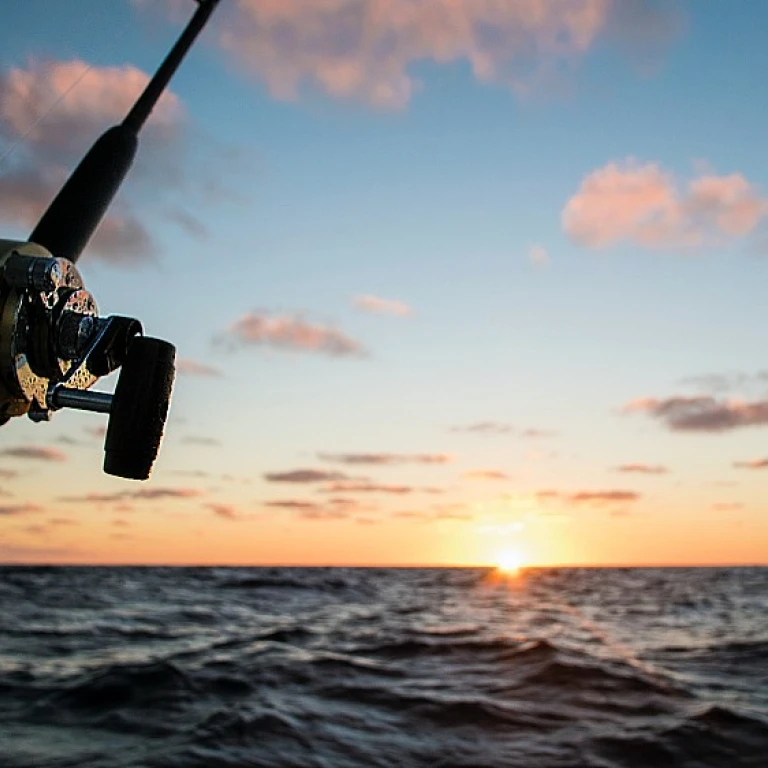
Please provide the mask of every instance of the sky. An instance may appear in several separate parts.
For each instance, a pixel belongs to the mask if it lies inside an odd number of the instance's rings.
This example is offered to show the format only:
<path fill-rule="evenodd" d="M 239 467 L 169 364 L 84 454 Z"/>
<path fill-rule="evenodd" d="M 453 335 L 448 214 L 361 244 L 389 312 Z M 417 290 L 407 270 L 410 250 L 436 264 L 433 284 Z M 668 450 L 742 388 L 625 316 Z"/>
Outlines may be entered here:
<path fill-rule="evenodd" d="M 161 454 L 147 483 L 102 474 L 104 416 L 64 410 L 45 425 L 18 418 L 0 429 L 0 562 L 354 565 L 485 565 L 512 558 L 528 565 L 768 564 L 768 302 L 768 176 L 765 30 L 768 6 L 749 2 L 598 0 L 224 0 L 147 124 L 134 170 L 78 266 L 102 313 L 139 317 L 147 333 L 176 344 L 178 374 Z M 103 129 L 121 120 L 195 7 L 194 0 L 28 1 L 6 7 L 0 37 L 0 224 L 5 238 L 25 239 L 67 174 Z M 94 387 L 112 391 L 115 374 Z"/>

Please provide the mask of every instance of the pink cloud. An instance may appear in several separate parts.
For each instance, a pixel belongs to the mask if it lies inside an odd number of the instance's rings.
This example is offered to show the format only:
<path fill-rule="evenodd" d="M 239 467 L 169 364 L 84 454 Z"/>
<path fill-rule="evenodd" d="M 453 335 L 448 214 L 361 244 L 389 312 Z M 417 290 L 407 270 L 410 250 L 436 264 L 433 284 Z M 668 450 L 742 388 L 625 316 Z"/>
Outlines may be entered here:
<path fill-rule="evenodd" d="M 215 503 L 211 503 L 206 505 L 208 509 L 209 509 L 217 516 L 227 520 L 237 520 L 241 518 L 235 507 L 229 504 Z"/>
<path fill-rule="evenodd" d="M 134 67 L 94 67 L 83 61 L 50 61 L 31 60 L 25 68 L 13 68 L 0 74 L 0 138 L 18 147 L 0 174 L 0 213 L 4 222 L 23 228 L 32 228 L 57 192 L 73 163 L 106 127 L 121 121 L 148 80 L 148 75 Z M 149 234 L 122 197 L 115 207 L 105 218 L 94 236 L 88 252 L 112 263 L 125 265 L 152 258 L 154 248 Z M 169 145 L 176 140 L 183 113 L 178 99 L 172 92 L 165 92 L 147 126 L 146 137 L 150 146 Z"/>
<path fill-rule="evenodd" d="M 506 480 L 510 479 L 509 475 L 501 471 L 495 470 L 473 470 L 463 474 L 463 477 L 467 479 L 486 480 L 491 480 L 495 481 L 502 480 Z"/>
<path fill-rule="evenodd" d="M 361 102 L 383 109 L 402 109 L 420 85 L 410 70 L 420 62 L 452 63 L 465 62 L 476 79 L 485 83 L 499 83 L 521 94 L 578 63 L 602 35 L 623 43 L 631 41 L 633 49 L 670 37 L 671 14 L 658 11 L 648 3 L 636 4 L 632 15 L 622 11 L 625 0 L 517 0 L 503 3 L 496 0 L 453 0 L 444 3 L 403 0 L 239 0 L 222 9 L 218 37 L 219 45 L 247 70 L 265 83 L 274 97 L 295 100 L 306 87 L 336 98 Z"/>
<path fill-rule="evenodd" d="M 38 513 L 43 511 L 43 509 L 40 505 L 31 503 L 22 503 L 18 504 L 0 505 L 0 517 L 9 516 L 17 516 L 32 513 Z"/>
<path fill-rule="evenodd" d="M 32 446 L 18 446 L 0 450 L 0 455 L 21 459 L 28 460 L 49 461 L 62 462 L 67 460 L 67 455 L 63 452 L 55 448 L 50 447 Z"/>
<path fill-rule="evenodd" d="M 356 307 L 364 311 L 376 314 L 385 314 L 399 316 L 409 316 L 412 312 L 410 307 L 399 300 L 385 299 L 372 295 L 359 295 L 354 298 L 353 302 Z"/>
<path fill-rule="evenodd" d="M 643 463 L 629 463 L 616 466 L 616 471 L 625 473 L 646 474 L 654 474 L 652 475 L 664 474 L 668 472 L 667 468 L 661 465 L 655 465 Z"/>
<path fill-rule="evenodd" d="M 265 473 L 264 478 L 270 482 L 307 483 L 342 481 L 351 479 L 345 474 L 338 472 L 328 472 L 320 470 L 308 469 L 298 469 L 290 471 L 275 473 Z"/>
<path fill-rule="evenodd" d="M 569 494 L 566 499 L 573 504 L 589 504 L 598 505 L 607 503 L 624 502 L 633 502 L 640 499 L 640 494 L 633 491 L 621 490 L 602 490 L 598 491 L 581 491 Z"/>
<path fill-rule="evenodd" d="M 222 373 L 220 369 L 210 365 L 186 358 L 178 358 L 176 361 L 176 369 L 178 373 L 184 375 L 208 377 L 221 377 Z"/>
<path fill-rule="evenodd" d="M 80 60 L 64 61 L 31 60 L 25 68 L 14 68 L 0 74 L 0 133 L 12 141 L 24 137 L 24 143 L 59 159 L 64 155 L 83 150 L 82 142 L 90 140 L 107 127 L 122 120 L 149 80 L 147 73 L 129 65 L 118 67 L 97 67 Z M 151 129 L 174 137 L 183 112 L 178 97 L 166 90 L 150 117 Z"/>
<path fill-rule="evenodd" d="M 301 318 L 293 315 L 279 315 L 271 316 L 263 312 L 250 312 L 239 319 L 229 328 L 228 337 L 243 345 L 265 345 L 277 348 L 317 353 L 333 356 L 350 356 L 363 354 L 364 350 L 361 344 L 334 328 L 309 323 Z"/>
<path fill-rule="evenodd" d="M 59 497 L 60 501 L 68 503 L 92 504 L 97 505 L 108 503 L 138 500 L 187 499 L 204 495 L 201 490 L 190 488 L 179 488 L 151 487 L 128 491 L 120 491 L 112 493 L 91 493 L 79 496 Z M 125 509 L 121 504 L 120 508 Z"/>
<path fill-rule="evenodd" d="M 660 249 L 689 247 L 719 243 L 726 238 L 740 237 L 751 233 L 768 213 L 768 200 L 742 174 L 734 173 L 726 176 L 706 175 L 691 179 L 683 190 L 672 175 L 654 163 L 643 163 L 630 158 L 620 162 L 613 162 L 590 173 L 582 182 L 578 191 L 566 204 L 562 213 L 563 229 L 573 241 L 585 247 L 602 248 L 624 241 L 643 247 Z"/>
<path fill-rule="evenodd" d="M 379 484 L 367 482 L 335 482 L 323 489 L 324 492 L 333 493 L 381 493 L 399 495 L 409 494 L 418 490 L 410 486 L 386 484 Z"/>
<path fill-rule="evenodd" d="M 550 262 L 550 257 L 547 249 L 540 245 L 534 245 L 529 248 L 527 256 L 530 263 L 539 268 L 544 268 L 549 266 Z"/>
<path fill-rule="evenodd" d="M 450 454 L 399 454 L 377 453 L 357 453 L 341 454 L 319 453 L 318 458 L 325 461 L 349 464 L 370 465 L 391 465 L 412 463 L 430 465 L 437 465 L 446 464 L 454 460 Z"/>
<path fill-rule="evenodd" d="M 743 401 L 739 400 L 718 399 L 712 396 L 699 395 L 697 396 L 675 396 L 663 399 L 651 398 L 640 398 L 632 401 L 624 406 L 623 411 L 629 413 L 639 412 L 647 414 L 662 421 L 668 428 L 674 431 L 723 432 L 743 427 L 768 425 L 768 400 Z"/>
<path fill-rule="evenodd" d="M 768 458 L 760 458 L 744 461 L 735 461 L 733 466 L 737 468 L 754 469 L 768 469 Z"/>

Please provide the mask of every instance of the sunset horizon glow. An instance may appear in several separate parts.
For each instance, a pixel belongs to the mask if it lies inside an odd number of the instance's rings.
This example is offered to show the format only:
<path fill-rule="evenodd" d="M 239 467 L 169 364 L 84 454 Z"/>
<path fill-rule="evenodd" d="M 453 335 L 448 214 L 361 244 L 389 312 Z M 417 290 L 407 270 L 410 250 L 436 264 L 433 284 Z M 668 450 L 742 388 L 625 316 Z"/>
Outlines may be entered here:
<path fill-rule="evenodd" d="M 372 0 L 272 3 L 245 0 L 221 6 L 149 121 L 132 174 L 78 266 L 102 313 L 139 317 L 147 333 L 177 344 L 177 379 L 163 446 L 150 481 L 138 484 L 101 473 L 105 416 L 63 410 L 45 425 L 18 418 L 0 428 L 0 563 L 94 565 L 478 567 L 515 572 L 546 567 L 768 566 L 768 305 L 764 298 L 768 264 L 768 108 L 755 99 L 768 54 L 758 33 L 768 8 L 633 3 L 631 12 L 618 0 L 569 0 L 569 14 L 553 0 L 500 4 L 458 0 L 444 16 L 423 3 L 394 0 L 385 19 Z M 82 0 L 62 10 L 31 0 L 7 9 L 0 69 L 0 238 L 25 239 L 71 169 L 103 130 L 123 118 L 196 3 Z M 718 53 L 725 35 L 740 41 L 741 58 Z M 94 389 L 114 389 L 114 374 Z"/>

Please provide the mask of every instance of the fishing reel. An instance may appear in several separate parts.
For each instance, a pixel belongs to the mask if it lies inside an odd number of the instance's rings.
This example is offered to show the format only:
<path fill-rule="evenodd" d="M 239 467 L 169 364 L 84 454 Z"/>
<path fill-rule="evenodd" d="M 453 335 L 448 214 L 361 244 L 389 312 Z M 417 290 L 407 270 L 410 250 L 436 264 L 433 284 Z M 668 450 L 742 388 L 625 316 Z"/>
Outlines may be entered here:
<path fill-rule="evenodd" d="M 32 242 L 0 241 L 0 424 L 25 413 L 34 422 L 50 421 L 53 413 L 64 407 L 110 414 L 105 440 L 104 472 L 132 479 L 146 479 L 158 452 L 169 406 L 174 376 L 175 347 L 168 342 L 143 336 L 141 323 L 133 318 L 112 316 L 100 319 L 94 297 L 86 290 L 76 266 L 67 259 L 53 256 L 44 248 Z M 114 394 L 88 391 L 98 379 L 122 368 Z"/>
<path fill-rule="evenodd" d="M 171 78 L 220 0 L 196 0 L 198 7 L 182 33 L 125 118 L 102 135 L 77 166 L 35 227 L 28 242 L 0 240 L 0 425 L 25 414 L 35 422 L 49 421 L 54 411 L 67 407 L 110 414 L 105 440 L 104 472 L 129 479 L 147 480 L 159 449 L 168 412 L 175 371 L 175 346 L 165 341 L 143 336 L 141 323 L 133 318 L 114 316 L 99 318 L 95 299 L 85 288 L 75 264 L 100 223 L 132 165 L 138 146 L 139 134 Z M 121 369 L 114 395 L 88 391 L 99 378 Z"/>

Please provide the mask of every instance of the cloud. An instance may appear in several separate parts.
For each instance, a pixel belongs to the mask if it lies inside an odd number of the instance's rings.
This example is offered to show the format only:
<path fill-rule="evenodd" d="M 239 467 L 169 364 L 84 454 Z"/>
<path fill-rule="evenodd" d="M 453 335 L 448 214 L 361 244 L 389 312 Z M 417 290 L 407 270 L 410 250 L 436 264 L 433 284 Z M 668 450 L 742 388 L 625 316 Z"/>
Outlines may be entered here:
<path fill-rule="evenodd" d="M 19 516 L 31 513 L 38 513 L 43 511 L 43 508 L 39 505 L 31 503 L 22 503 L 20 504 L 16 504 L 0 505 L 0 517 Z"/>
<path fill-rule="evenodd" d="M 629 158 L 619 163 L 613 162 L 590 173 L 582 182 L 578 191 L 566 204 L 562 213 L 562 224 L 567 235 L 577 244 L 592 248 L 602 248 L 626 241 L 641 247 L 659 249 L 680 248 L 717 244 L 728 238 L 742 237 L 752 232 L 768 213 L 768 200 L 742 174 L 736 173 L 724 176 L 709 174 L 690 180 L 682 190 L 672 175 L 654 163 L 642 163 Z"/>
<path fill-rule="evenodd" d="M 713 394 L 721 394 L 732 391 L 749 389 L 753 387 L 762 387 L 768 384 L 768 370 L 762 370 L 752 374 L 740 372 L 721 374 L 710 374 L 691 376 L 681 379 L 680 384 L 688 385 Z"/>
<path fill-rule="evenodd" d="M 616 467 L 616 471 L 625 473 L 648 474 L 658 475 L 667 473 L 668 469 L 661 465 L 655 465 L 643 463 L 629 463 L 625 464 L 622 464 Z"/>
<path fill-rule="evenodd" d="M 488 422 L 477 422 L 465 425 L 453 426 L 450 431 L 457 432 L 481 433 L 488 434 L 503 434 L 514 433 L 518 430 L 512 425 L 507 423 L 487 421 Z"/>
<path fill-rule="evenodd" d="M 608 504 L 636 502 L 641 498 L 641 494 L 630 490 L 586 490 L 571 492 L 562 492 L 554 490 L 542 490 L 535 493 L 535 497 L 539 502 L 558 501 L 574 505 L 600 506 Z"/>
<path fill-rule="evenodd" d="M 632 50 L 633 54 L 667 40 L 676 29 L 676 15 L 649 2 L 634 2 L 629 13 L 624 0 L 452 0 L 448 3 L 395 0 L 240 0 L 223 8 L 218 28 L 218 44 L 245 70 L 264 83 L 275 98 L 294 100 L 306 90 L 316 91 L 338 99 L 359 102 L 381 109 L 399 109 L 406 105 L 421 85 L 412 68 L 423 62 L 466 65 L 479 82 L 499 84 L 523 95 L 573 69 L 602 37 Z"/>
<path fill-rule="evenodd" d="M 411 308 L 404 303 L 398 300 L 386 299 L 371 295 L 359 295 L 353 298 L 353 303 L 358 309 L 375 314 L 383 314 L 399 316 L 407 316 L 413 313 Z"/>
<path fill-rule="evenodd" d="M 646 413 L 664 423 L 670 430 L 719 433 L 743 427 L 764 425 L 768 424 L 768 399 L 751 401 L 717 399 L 712 396 L 702 395 L 700 396 L 675 396 L 663 399 L 651 398 L 640 398 L 627 403 L 622 410 L 627 413 Z"/>
<path fill-rule="evenodd" d="M 62 546 L 43 547 L 8 544 L 0 543 L 0 559 L 15 561 L 23 561 L 33 558 L 64 557 L 82 554 L 82 550 L 74 547 Z"/>
<path fill-rule="evenodd" d="M 293 471 L 274 473 L 268 473 L 264 474 L 264 478 L 270 482 L 303 483 L 312 483 L 342 481 L 351 479 L 345 474 L 338 472 L 328 472 L 320 470 L 308 469 L 298 469 Z"/>
<path fill-rule="evenodd" d="M 47 524 L 53 526 L 64 526 L 81 525 L 80 521 L 71 518 L 59 517 L 52 517 L 47 520 Z"/>
<path fill-rule="evenodd" d="M 302 511 L 319 509 L 322 506 L 314 502 L 302 500 L 289 499 L 287 500 L 276 500 L 265 502 L 264 506 L 272 508 L 286 509 L 296 511 Z"/>
<path fill-rule="evenodd" d="M 378 453 L 351 453 L 347 454 L 317 453 L 318 458 L 325 461 L 356 465 L 388 465 L 411 464 L 438 465 L 450 463 L 454 458 L 448 454 L 400 454 Z"/>
<path fill-rule="evenodd" d="M 188 499 L 200 496 L 204 493 L 198 489 L 184 488 L 151 487 L 128 491 L 121 491 L 113 493 L 91 493 L 79 496 L 60 497 L 59 501 L 70 503 L 100 504 L 136 500 Z"/>
<path fill-rule="evenodd" d="M 548 252 L 542 245 L 534 245 L 529 248 L 527 256 L 528 259 L 531 264 L 538 268 L 545 268 L 549 266 L 550 262 L 550 257 Z"/>
<path fill-rule="evenodd" d="M 118 67 L 97 67 L 80 60 L 64 61 L 31 60 L 25 68 L 14 68 L 0 74 L 0 135 L 7 139 L 23 139 L 26 146 L 52 158 L 71 157 L 81 152 L 83 138 L 97 135 L 108 126 L 121 121 L 149 80 L 147 73 L 129 65 Z M 182 111 L 178 97 L 170 91 L 165 91 L 153 112 L 148 130 L 165 134 L 170 138 L 175 138 Z"/>
<path fill-rule="evenodd" d="M 576 504 L 596 505 L 611 504 L 618 502 L 633 502 L 640 499 L 640 494 L 634 491 L 622 490 L 601 490 L 599 491 L 581 491 L 569 494 L 566 498 L 569 503 Z"/>
<path fill-rule="evenodd" d="M 736 468 L 753 469 L 768 469 L 768 458 L 758 458 L 745 461 L 737 461 L 732 465 Z"/>
<path fill-rule="evenodd" d="M 367 482 L 335 482 L 323 489 L 323 492 L 332 493 L 379 493 L 399 495 L 409 494 L 420 490 L 410 486 L 386 484 L 379 484 Z"/>
<path fill-rule="evenodd" d="M 533 428 L 529 428 L 522 430 L 521 437 L 533 439 L 554 437 L 557 433 L 553 431 L 549 430 L 544 430 Z"/>
<path fill-rule="evenodd" d="M 397 518 L 418 520 L 422 522 L 425 522 L 431 519 L 431 516 L 424 512 L 416 511 L 405 510 L 403 511 L 397 511 L 392 515 Z"/>
<path fill-rule="evenodd" d="M 478 434 L 513 434 L 519 437 L 530 439 L 546 438 L 555 436 L 556 432 L 535 428 L 527 428 L 519 429 L 510 423 L 493 421 L 484 421 L 471 423 L 464 425 L 457 425 L 450 428 L 450 431 L 455 432 Z"/>
<path fill-rule="evenodd" d="M 14 470 L 9 470 L 4 468 L 0 468 L 0 479 L 13 479 L 17 477 L 19 473 Z"/>
<path fill-rule="evenodd" d="M 347 512 L 340 510 L 316 508 L 317 509 L 304 509 L 299 512 L 298 516 L 303 519 L 312 520 L 335 520 L 344 519 L 349 516 Z"/>
<path fill-rule="evenodd" d="M 333 328 L 309 323 L 295 315 L 279 315 L 271 316 L 264 312 L 248 312 L 229 327 L 227 334 L 219 340 L 229 340 L 244 346 L 266 345 L 275 348 L 316 353 L 335 357 L 363 355 L 365 351 L 361 344 L 343 333 Z"/>
<path fill-rule="evenodd" d="M 79 60 L 67 61 L 31 60 L 25 68 L 14 68 L 0 73 L 0 141 L 14 152 L 7 155 L 0 181 L 0 213 L 4 222 L 19 227 L 31 229 L 57 193 L 74 162 L 87 148 L 87 143 L 108 126 L 120 122 L 148 80 L 148 75 L 134 67 L 96 67 Z M 104 219 L 96 232 L 88 252 L 114 264 L 129 264 L 152 259 L 154 245 L 148 231 L 131 210 L 125 198 L 120 198 L 115 207 Z M 178 98 L 171 92 L 165 92 L 148 123 L 144 138 L 150 146 L 169 146 L 177 140 L 182 111 Z"/>
<path fill-rule="evenodd" d="M 182 442 L 186 444 L 205 446 L 218 446 L 222 443 L 217 439 L 212 437 L 195 435 L 190 435 L 183 438 Z"/>
<path fill-rule="evenodd" d="M 218 517 L 228 520 L 237 520 L 241 518 L 234 506 L 229 504 L 215 503 L 210 503 L 205 506 L 212 511 Z"/>
<path fill-rule="evenodd" d="M 488 480 L 508 480 L 511 478 L 506 473 L 496 470 L 473 470 L 463 474 L 463 477 L 467 479 Z"/>
<path fill-rule="evenodd" d="M 210 365 L 186 358 L 178 358 L 176 361 L 176 369 L 179 374 L 192 376 L 211 377 L 220 377 L 223 375 L 220 369 Z"/>
<path fill-rule="evenodd" d="M 744 504 L 739 502 L 724 502 L 722 503 L 715 503 L 711 505 L 711 508 L 716 511 L 733 511 L 743 509 Z"/>
<path fill-rule="evenodd" d="M 67 460 L 66 454 L 56 448 L 35 446 L 18 446 L 0 450 L 0 455 L 19 459 L 54 462 L 62 462 Z"/>

